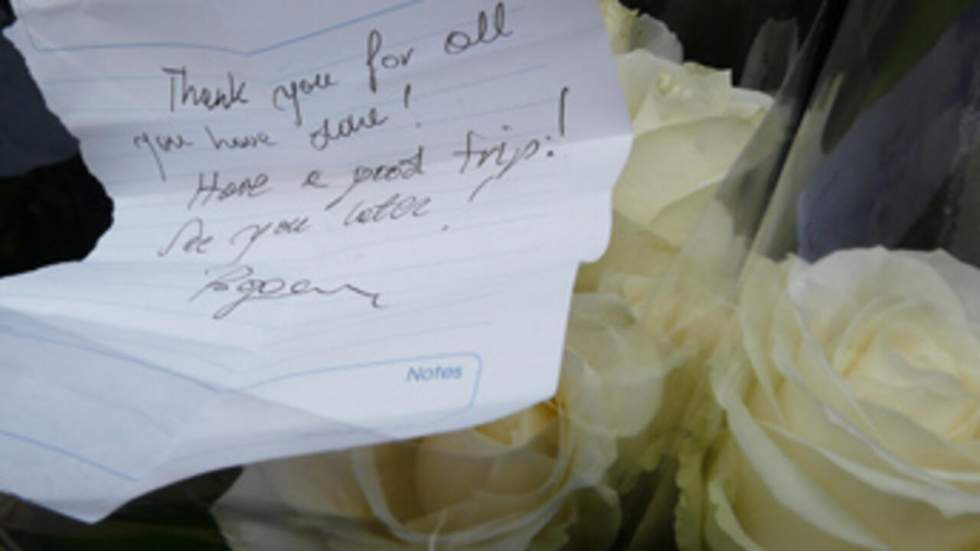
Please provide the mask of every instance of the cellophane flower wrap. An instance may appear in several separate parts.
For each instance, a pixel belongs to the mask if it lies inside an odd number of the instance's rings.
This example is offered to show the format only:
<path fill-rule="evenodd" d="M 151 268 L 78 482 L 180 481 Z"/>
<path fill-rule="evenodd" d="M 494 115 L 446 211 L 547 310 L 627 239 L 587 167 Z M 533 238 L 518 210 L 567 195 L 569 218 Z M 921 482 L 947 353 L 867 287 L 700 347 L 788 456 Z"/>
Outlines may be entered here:
<path fill-rule="evenodd" d="M 704 403 L 719 409 L 714 421 L 700 427 L 699 445 L 680 457 L 678 543 L 684 549 L 974 549 L 980 546 L 980 408 L 979 274 L 976 237 L 965 232 L 975 214 L 980 136 L 980 80 L 975 55 L 980 12 L 978 3 L 906 4 L 871 2 L 847 7 L 838 36 L 776 182 L 774 194 L 735 284 L 731 324 L 709 360 Z"/>

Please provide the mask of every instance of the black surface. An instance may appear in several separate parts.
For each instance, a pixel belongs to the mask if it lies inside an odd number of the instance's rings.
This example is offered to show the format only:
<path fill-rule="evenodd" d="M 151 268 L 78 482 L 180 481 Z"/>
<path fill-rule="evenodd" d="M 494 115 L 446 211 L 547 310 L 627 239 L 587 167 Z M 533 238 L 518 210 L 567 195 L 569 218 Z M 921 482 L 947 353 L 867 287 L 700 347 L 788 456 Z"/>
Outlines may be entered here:
<path fill-rule="evenodd" d="M 0 177 L 22 174 L 36 167 L 53 164 L 67 159 L 78 153 L 78 143 L 67 131 L 58 119 L 47 110 L 40 92 L 29 73 L 22 56 L 5 37 L 0 37 L 0 134 Z"/>
<path fill-rule="evenodd" d="M 980 133 L 980 60 L 980 0 L 951 0 L 904 2 L 872 0 L 853 5 L 845 20 L 819 86 L 825 89 L 836 88 L 818 148 L 823 156 L 795 202 L 780 207 L 796 211 L 796 232 L 784 227 L 781 233 L 798 235 L 797 252 L 811 260 L 841 249 L 877 246 L 931 250 L 943 247 L 971 264 L 980 265 L 980 240 L 973 224 L 969 233 L 960 230 L 964 223 L 971 224 L 980 210 L 974 189 L 979 183 L 974 165 Z"/>
<path fill-rule="evenodd" d="M 810 28 L 822 4 L 821 0 L 716 0 L 710 2 L 686 0 L 623 0 L 623 4 L 641 9 L 664 21 L 679 37 L 684 47 L 686 57 L 712 67 L 733 69 L 736 82 L 740 81 L 746 59 L 746 55 L 761 27 L 768 21 L 798 21 L 803 35 Z"/>
<path fill-rule="evenodd" d="M 25 271 L 60 262 L 82 259 L 90 252 L 100 235 L 108 229 L 111 222 L 112 203 L 99 182 L 89 174 L 79 157 L 75 156 L 66 161 L 42 166 L 22 175 L 4 178 L 0 183 L 0 275 L 7 275 Z"/>
<path fill-rule="evenodd" d="M 5 27 L 13 21 L 13 12 L 10 6 L 9 0 L 0 0 L 0 28 Z"/>
<path fill-rule="evenodd" d="M 91 251 L 99 237 L 111 224 L 112 204 L 101 185 L 87 170 L 78 154 L 78 144 L 57 118 L 47 110 L 39 90 L 31 78 L 22 57 L 7 39 L 0 37 L 0 168 L 0 276 L 15 274 L 50 264 L 81 259 Z"/>

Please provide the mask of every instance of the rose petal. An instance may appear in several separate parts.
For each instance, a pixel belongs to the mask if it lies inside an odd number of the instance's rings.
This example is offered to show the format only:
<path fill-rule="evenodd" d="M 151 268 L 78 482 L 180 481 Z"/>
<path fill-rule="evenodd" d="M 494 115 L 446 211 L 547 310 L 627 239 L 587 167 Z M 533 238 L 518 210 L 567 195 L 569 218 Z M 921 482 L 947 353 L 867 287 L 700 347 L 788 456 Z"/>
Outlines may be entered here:
<path fill-rule="evenodd" d="M 833 500 L 812 480 L 806 477 L 780 450 L 754 421 L 731 387 L 732 383 L 731 379 L 717 382 L 716 395 L 728 414 L 728 425 L 741 453 L 755 472 L 766 473 L 761 481 L 776 501 L 810 524 L 829 534 L 855 545 L 884 550 L 888 547 L 851 516 L 841 510 L 840 505 Z"/>
<path fill-rule="evenodd" d="M 614 191 L 614 209 L 640 225 L 649 225 L 668 206 L 700 190 L 712 186 L 725 175 L 756 127 L 754 122 L 740 119 L 714 118 L 678 125 L 641 135 L 635 140 L 631 154 Z"/>

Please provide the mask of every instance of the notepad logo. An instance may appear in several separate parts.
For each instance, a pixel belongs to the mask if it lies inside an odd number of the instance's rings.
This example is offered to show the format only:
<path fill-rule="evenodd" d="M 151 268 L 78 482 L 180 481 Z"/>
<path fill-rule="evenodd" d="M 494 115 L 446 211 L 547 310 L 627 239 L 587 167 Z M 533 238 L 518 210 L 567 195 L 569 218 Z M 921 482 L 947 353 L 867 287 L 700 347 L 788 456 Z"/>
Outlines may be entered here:
<path fill-rule="evenodd" d="M 459 365 L 451 366 L 435 365 L 437 366 L 429 366 L 409 367 L 406 377 L 406 381 L 411 382 L 427 382 L 445 380 L 454 380 L 462 378 L 463 374 L 463 367 Z"/>

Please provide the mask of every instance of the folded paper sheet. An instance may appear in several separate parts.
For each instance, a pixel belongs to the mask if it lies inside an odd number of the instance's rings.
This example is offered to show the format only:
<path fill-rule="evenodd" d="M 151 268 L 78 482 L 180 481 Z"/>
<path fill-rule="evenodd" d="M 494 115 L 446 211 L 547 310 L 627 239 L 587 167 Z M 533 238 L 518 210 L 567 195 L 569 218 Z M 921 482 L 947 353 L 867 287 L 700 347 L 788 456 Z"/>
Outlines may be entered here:
<path fill-rule="evenodd" d="M 0 488 L 82 520 L 97 520 L 130 498 L 174 480 L 228 465 L 450 430 L 489 420 L 548 397 L 556 386 L 570 294 L 577 262 L 599 256 L 609 235 L 609 193 L 630 147 L 630 130 L 600 14 L 593 0 L 365 0 L 357 2 L 234 0 L 14 0 L 20 21 L 7 34 L 24 56 L 50 107 L 80 140 L 84 159 L 115 200 L 114 224 L 85 263 L 55 266 L 0 282 Z"/>

